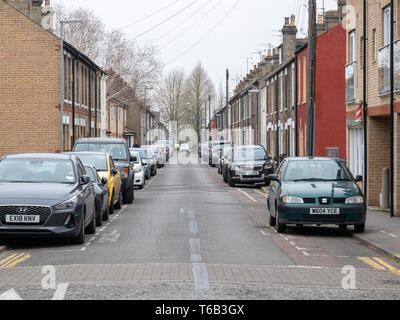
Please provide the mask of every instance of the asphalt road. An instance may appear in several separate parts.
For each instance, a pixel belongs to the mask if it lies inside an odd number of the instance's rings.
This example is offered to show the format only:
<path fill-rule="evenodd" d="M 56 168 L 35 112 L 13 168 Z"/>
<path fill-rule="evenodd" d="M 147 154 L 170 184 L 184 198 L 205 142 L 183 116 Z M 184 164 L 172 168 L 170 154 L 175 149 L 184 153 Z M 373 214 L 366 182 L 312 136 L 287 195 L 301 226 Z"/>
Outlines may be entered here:
<path fill-rule="evenodd" d="M 284 299 L 400 299 L 400 272 L 397 264 L 352 239 L 350 231 L 341 231 L 337 228 L 289 228 L 287 234 L 280 235 L 267 225 L 266 194 L 249 186 L 242 186 L 232 189 L 225 185 L 215 169 L 200 163 L 196 156 L 187 157 L 183 155 L 173 157 L 168 165 L 140 191 L 136 191 L 134 205 L 125 206 L 110 217 L 110 222 L 97 229 L 96 235 L 88 237 L 84 246 L 74 246 L 64 239 L 23 239 L 7 242 L 8 250 L 0 256 L 0 298 L 47 299 L 54 297 L 62 299 Z M 54 266 L 57 284 L 63 283 L 65 288 L 56 294 L 54 287 L 43 289 L 44 266 Z M 344 266 L 354 267 L 355 273 L 355 290 L 343 290 Z"/>

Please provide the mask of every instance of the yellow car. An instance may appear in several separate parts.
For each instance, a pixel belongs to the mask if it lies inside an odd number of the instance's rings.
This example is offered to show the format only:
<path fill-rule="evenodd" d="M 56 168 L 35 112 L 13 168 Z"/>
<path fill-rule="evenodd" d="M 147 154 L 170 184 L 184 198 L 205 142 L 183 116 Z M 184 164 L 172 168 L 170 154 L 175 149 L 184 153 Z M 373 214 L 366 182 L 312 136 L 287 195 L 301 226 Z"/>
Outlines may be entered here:
<path fill-rule="evenodd" d="M 109 198 L 109 211 L 111 215 L 115 209 L 120 209 L 122 201 L 122 183 L 121 176 L 120 172 L 116 168 L 114 162 L 110 154 L 106 153 L 96 152 L 73 152 L 68 154 L 77 155 L 83 164 L 83 165 L 92 166 L 95 168 L 101 178 L 105 177 L 107 179 L 108 183 L 110 197 Z"/>

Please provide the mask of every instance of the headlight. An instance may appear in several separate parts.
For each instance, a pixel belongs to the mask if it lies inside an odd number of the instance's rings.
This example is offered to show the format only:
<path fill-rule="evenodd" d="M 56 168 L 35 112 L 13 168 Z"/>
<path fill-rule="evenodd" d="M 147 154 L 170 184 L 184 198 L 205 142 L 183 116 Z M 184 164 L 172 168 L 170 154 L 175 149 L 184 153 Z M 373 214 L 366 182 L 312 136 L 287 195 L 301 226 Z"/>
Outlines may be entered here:
<path fill-rule="evenodd" d="M 288 204 L 303 204 L 304 202 L 305 201 L 301 198 L 296 196 L 284 196 L 283 199 L 283 203 Z"/>
<path fill-rule="evenodd" d="M 238 166 L 232 166 L 231 169 L 233 171 L 239 171 L 240 169 L 240 167 Z"/>
<path fill-rule="evenodd" d="M 62 203 L 55 206 L 55 209 L 58 210 L 65 210 L 74 209 L 76 206 L 78 202 L 78 200 L 77 196 L 74 197 Z"/>
<path fill-rule="evenodd" d="M 347 198 L 345 203 L 348 204 L 363 204 L 364 202 L 364 198 L 361 196 L 353 196 L 355 197 L 351 197 Z"/>
<path fill-rule="evenodd" d="M 142 167 L 139 167 L 135 168 L 135 173 L 141 173 L 142 171 Z"/>
<path fill-rule="evenodd" d="M 265 164 L 264 166 L 264 170 L 267 170 L 272 169 L 272 165 L 270 164 Z"/>

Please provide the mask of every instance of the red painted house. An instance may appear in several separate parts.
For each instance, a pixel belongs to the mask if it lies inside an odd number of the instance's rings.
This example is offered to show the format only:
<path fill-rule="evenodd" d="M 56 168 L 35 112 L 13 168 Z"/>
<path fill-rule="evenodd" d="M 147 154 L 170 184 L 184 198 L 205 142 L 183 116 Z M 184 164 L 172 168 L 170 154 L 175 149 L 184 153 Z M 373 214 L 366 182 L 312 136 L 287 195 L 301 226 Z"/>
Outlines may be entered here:
<path fill-rule="evenodd" d="M 346 119 L 345 86 L 346 44 L 346 30 L 339 24 L 326 32 L 319 35 L 317 39 L 316 80 L 315 135 L 315 155 L 323 157 L 328 156 L 338 157 L 342 159 L 346 159 Z M 297 82 L 298 104 L 298 113 L 297 117 L 298 123 L 298 156 L 307 156 L 307 78 L 308 48 L 304 47 L 297 52 Z"/>

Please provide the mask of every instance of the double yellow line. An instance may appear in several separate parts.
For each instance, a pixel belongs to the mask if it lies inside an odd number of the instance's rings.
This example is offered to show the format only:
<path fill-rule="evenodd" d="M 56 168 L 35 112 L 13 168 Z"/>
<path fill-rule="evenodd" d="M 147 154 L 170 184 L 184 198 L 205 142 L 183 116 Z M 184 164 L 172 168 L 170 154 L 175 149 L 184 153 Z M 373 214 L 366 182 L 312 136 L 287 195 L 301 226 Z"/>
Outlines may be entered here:
<path fill-rule="evenodd" d="M 381 270 L 391 271 L 393 273 L 397 275 L 400 275 L 400 270 L 399 270 L 381 258 L 373 257 L 374 258 L 364 257 L 358 257 L 359 260 L 374 268 L 374 269 Z"/>
<path fill-rule="evenodd" d="M 0 261 L 0 269 L 3 268 L 10 268 L 14 267 L 20 263 L 30 258 L 31 256 L 30 254 L 26 253 L 18 253 L 9 256 L 1 260 Z"/>

